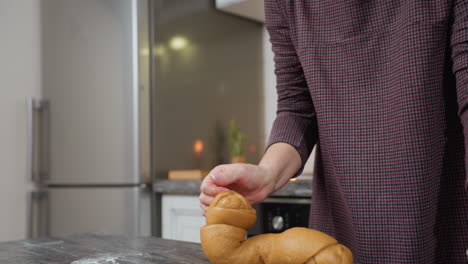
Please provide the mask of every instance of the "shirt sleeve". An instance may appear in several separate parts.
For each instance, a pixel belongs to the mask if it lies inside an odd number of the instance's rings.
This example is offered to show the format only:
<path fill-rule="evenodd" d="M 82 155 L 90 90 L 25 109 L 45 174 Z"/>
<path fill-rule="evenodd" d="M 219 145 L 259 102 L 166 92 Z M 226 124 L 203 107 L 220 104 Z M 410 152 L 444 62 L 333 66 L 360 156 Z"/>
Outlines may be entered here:
<path fill-rule="evenodd" d="M 276 118 L 273 125 L 268 143 L 267 148 L 273 144 L 279 142 L 283 142 L 291 145 L 297 150 L 301 157 L 303 164 L 295 176 L 297 176 L 301 173 L 314 145 L 317 140 L 317 122 L 315 113 L 309 90 L 302 67 L 291 39 L 289 27 L 284 15 L 276 0 L 265 0 L 266 27 L 270 36 L 270 40 L 274 54 L 275 72 L 277 80 L 277 93 L 278 97 Z"/>
<path fill-rule="evenodd" d="M 453 21 L 451 31 L 451 37 L 450 41 L 451 49 L 451 55 L 453 63 L 452 71 L 455 77 L 457 90 L 457 94 L 459 109 L 458 109 L 460 118 L 464 128 L 465 160 L 465 171 L 468 172 L 468 0 L 458 0 L 454 2 L 453 17 Z M 464 188 L 468 190 L 468 176 Z"/>

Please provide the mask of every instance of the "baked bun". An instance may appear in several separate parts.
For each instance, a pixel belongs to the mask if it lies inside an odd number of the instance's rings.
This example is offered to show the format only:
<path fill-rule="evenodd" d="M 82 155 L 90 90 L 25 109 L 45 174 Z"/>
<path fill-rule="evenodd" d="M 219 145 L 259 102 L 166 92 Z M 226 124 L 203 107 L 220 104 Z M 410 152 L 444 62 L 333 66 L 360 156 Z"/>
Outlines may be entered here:
<path fill-rule="evenodd" d="M 319 231 L 306 228 L 291 228 L 279 234 L 264 234 L 245 239 L 247 231 L 256 221 L 256 212 L 243 196 L 234 191 L 226 191 L 218 194 L 210 205 L 206 214 L 206 225 L 200 229 L 202 247 L 209 260 L 214 264 L 349 264 L 353 263 L 352 253 L 348 248 L 340 244 L 332 237 Z"/>

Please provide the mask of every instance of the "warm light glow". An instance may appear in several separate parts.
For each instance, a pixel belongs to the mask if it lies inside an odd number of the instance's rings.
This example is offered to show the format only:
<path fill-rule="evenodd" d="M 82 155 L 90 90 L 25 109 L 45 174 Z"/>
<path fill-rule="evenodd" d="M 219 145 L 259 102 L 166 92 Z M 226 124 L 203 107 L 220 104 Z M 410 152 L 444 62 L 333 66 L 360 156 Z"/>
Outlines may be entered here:
<path fill-rule="evenodd" d="M 294 182 L 297 181 L 297 178 L 292 178 L 288 181 Z"/>
<path fill-rule="evenodd" d="M 194 153 L 201 154 L 199 153 L 203 152 L 204 145 L 202 140 L 199 139 L 195 140 L 195 141 L 193 145 L 193 149 Z"/>
<path fill-rule="evenodd" d="M 250 144 L 248 148 L 251 153 L 255 153 L 257 148 L 256 149 L 256 145 L 252 144 Z"/>
<path fill-rule="evenodd" d="M 162 56 L 166 54 L 166 48 L 162 45 L 156 45 L 153 50 L 153 54 L 156 56 Z"/>
<path fill-rule="evenodd" d="M 140 51 L 140 55 L 143 56 L 149 56 L 149 48 L 145 47 L 146 48 L 141 48 Z"/>
<path fill-rule="evenodd" d="M 179 36 L 175 36 L 170 40 L 169 45 L 172 49 L 176 50 L 180 50 L 186 47 L 188 43 L 188 41 L 185 37 Z"/>

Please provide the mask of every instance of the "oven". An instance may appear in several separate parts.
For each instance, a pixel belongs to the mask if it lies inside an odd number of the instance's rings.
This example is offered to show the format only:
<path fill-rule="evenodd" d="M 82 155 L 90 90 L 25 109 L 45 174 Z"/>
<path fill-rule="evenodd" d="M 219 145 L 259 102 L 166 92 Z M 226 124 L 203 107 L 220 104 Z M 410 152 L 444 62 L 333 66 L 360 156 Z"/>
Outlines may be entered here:
<path fill-rule="evenodd" d="M 308 225 L 310 204 L 310 198 L 294 198 L 272 197 L 267 199 L 263 202 L 254 206 L 257 212 L 257 222 L 248 232 L 248 237 L 266 233 L 279 233 L 293 227 L 307 227 Z"/>

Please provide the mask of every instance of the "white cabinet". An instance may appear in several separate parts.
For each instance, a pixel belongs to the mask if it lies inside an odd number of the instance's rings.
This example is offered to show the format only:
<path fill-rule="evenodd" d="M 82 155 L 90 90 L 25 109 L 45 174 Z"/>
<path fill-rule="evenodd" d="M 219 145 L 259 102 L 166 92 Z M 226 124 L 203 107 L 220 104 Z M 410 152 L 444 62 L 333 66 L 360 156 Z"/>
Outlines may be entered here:
<path fill-rule="evenodd" d="M 198 196 L 182 195 L 166 195 L 162 195 L 162 238 L 193 242 L 200 243 L 200 228 L 205 225 L 205 219 L 199 206 Z"/>

